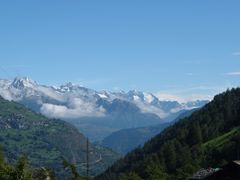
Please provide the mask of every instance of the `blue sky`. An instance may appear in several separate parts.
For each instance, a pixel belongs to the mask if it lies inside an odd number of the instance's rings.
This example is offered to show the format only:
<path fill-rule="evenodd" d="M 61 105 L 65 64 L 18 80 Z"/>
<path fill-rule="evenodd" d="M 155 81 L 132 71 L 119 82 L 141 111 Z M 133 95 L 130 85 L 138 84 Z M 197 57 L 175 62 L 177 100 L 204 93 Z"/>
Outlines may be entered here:
<path fill-rule="evenodd" d="M 234 0 L 174 0 L 167 0 L 163 1 L 155 0 L 127 0 L 115 1 L 98 0 L 81 1 L 77 0 L 67 1 L 57 0 L 27 1 L 23 0 L 19 1 L 0 1 L 0 78 L 12 78 L 16 76 L 28 76 L 41 83 L 58 85 L 69 81 L 100 90 L 104 89 L 111 90 L 126 90 L 134 89 L 153 92 L 161 92 L 165 94 L 173 94 L 181 96 L 206 96 L 215 94 L 229 87 L 237 87 L 240 83 L 240 0 Z"/>

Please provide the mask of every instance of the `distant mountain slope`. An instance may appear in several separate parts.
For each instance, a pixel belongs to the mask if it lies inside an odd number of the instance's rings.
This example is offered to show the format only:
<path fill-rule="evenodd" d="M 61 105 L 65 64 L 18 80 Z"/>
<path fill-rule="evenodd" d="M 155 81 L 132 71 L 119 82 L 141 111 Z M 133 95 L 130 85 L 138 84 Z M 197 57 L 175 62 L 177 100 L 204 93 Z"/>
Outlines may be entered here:
<path fill-rule="evenodd" d="M 158 134 L 167 127 L 173 124 L 179 120 L 189 116 L 195 111 L 198 109 L 193 109 L 191 110 L 182 111 L 182 112 L 174 121 L 167 123 L 158 124 L 158 125 L 144 127 L 136 128 L 125 129 L 114 132 L 110 135 L 103 139 L 103 140 L 100 144 L 106 147 L 108 147 L 119 153 L 124 154 L 128 153 L 130 151 L 139 146 L 141 146 L 147 141 Z"/>
<path fill-rule="evenodd" d="M 28 78 L 20 78 L 18 77 L 13 80 L 0 80 L 0 95 L 6 99 L 15 101 L 25 105 L 27 107 L 50 118 L 59 118 L 72 123 L 93 141 L 100 140 L 115 131 L 125 128 L 133 128 L 158 124 L 165 121 L 170 121 L 176 118 L 176 117 L 181 110 L 185 110 L 200 107 L 207 103 L 209 101 L 197 101 L 182 103 L 175 101 L 160 101 L 154 94 L 150 93 L 136 91 L 122 92 L 117 92 L 97 91 L 70 83 L 65 84 L 58 87 L 41 85 L 34 81 Z M 97 133 L 93 130 L 97 128 Z"/>
<path fill-rule="evenodd" d="M 74 127 L 68 123 L 58 119 L 49 119 L 41 115 L 37 114 L 17 103 L 6 101 L 0 97 L 0 145 L 3 146 L 7 159 L 11 162 L 21 155 L 27 155 L 31 165 L 34 167 L 46 166 L 52 168 L 56 172 L 58 176 L 63 175 L 62 158 L 63 157 L 69 161 L 77 165 L 81 173 L 85 173 L 85 168 L 84 164 L 86 161 L 86 138 Z M 92 162 L 92 169 L 95 169 L 90 173 L 96 174 L 101 172 L 115 161 L 119 156 L 119 155 L 110 150 L 90 144 L 89 146 L 90 150 L 90 162 Z"/>
<path fill-rule="evenodd" d="M 168 128 L 151 140 L 145 144 L 143 148 L 136 149 L 130 153 L 124 158 L 115 163 L 115 164 L 104 173 L 96 178 L 97 179 L 111 180 L 118 179 L 122 177 L 136 177 L 144 179 L 187 179 L 197 170 L 202 167 L 220 167 L 227 162 L 234 160 L 239 159 L 240 137 L 240 88 L 229 90 L 219 95 L 215 96 L 214 100 L 199 110 L 193 113 L 191 116 L 180 121 Z"/>
<path fill-rule="evenodd" d="M 108 147 L 119 153 L 124 154 L 125 154 L 137 147 L 144 144 L 144 143 L 152 137 L 161 132 L 162 130 L 170 125 L 170 123 L 165 123 L 158 125 L 149 127 L 145 127 L 126 129 L 120 130 L 116 132 L 113 133 L 105 138 L 104 139 L 101 144 L 103 146 Z"/>

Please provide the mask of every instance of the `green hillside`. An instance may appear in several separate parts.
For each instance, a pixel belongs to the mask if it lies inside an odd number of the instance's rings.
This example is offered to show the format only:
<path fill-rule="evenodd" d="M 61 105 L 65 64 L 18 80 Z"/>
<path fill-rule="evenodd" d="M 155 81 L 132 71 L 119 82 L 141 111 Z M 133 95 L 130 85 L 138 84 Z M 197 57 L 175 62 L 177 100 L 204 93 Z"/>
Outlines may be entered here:
<path fill-rule="evenodd" d="M 220 148 L 226 146 L 227 142 L 228 143 L 235 139 L 233 138 L 240 137 L 240 128 L 238 127 L 236 128 L 235 128 L 228 132 L 220 136 L 218 136 L 218 137 L 206 142 L 207 143 L 202 144 L 202 147 L 207 150 L 213 148 Z"/>
<path fill-rule="evenodd" d="M 32 167 L 48 167 L 54 170 L 58 176 L 62 176 L 64 172 L 62 165 L 62 157 L 63 157 L 70 162 L 76 164 L 80 173 L 84 174 L 86 170 L 85 164 L 86 160 L 86 138 L 74 127 L 68 123 L 57 119 L 49 119 L 41 115 L 37 114 L 17 103 L 7 101 L 1 98 L 0 99 L 0 144 L 4 149 L 4 153 L 10 163 L 14 163 L 19 156 L 26 155 Z M 119 156 L 119 155 L 108 149 L 90 144 L 90 158 L 89 156 L 91 174 L 95 175 L 101 172 L 113 163 Z"/>
<path fill-rule="evenodd" d="M 125 179 L 147 179 L 151 180 L 160 179 L 187 179 L 200 168 L 216 167 L 220 167 L 230 161 L 239 159 L 240 139 L 240 88 L 229 90 L 219 95 L 215 96 L 214 100 L 201 109 L 195 112 L 189 117 L 185 118 L 168 128 L 151 140 L 145 144 L 143 148 L 136 149 L 117 162 L 104 173 L 95 178 L 103 180 Z"/>

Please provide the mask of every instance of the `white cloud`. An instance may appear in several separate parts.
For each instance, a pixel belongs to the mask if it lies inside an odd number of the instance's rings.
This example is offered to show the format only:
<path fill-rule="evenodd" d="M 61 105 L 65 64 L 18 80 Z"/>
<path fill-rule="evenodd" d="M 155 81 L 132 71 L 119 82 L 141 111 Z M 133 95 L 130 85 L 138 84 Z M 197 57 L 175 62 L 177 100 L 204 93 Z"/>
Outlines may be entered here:
<path fill-rule="evenodd" d="M 185 102 L 188 102 L 200 100 L 209 100 L 209 101 L 213 99 L 213 96 L 204 94 L 192 94 L 189 96 L 184 98 Z"/>
<path fill-rule="evenodd" d="M 1 90 L 0 92 L 0 96 L 1 96 L 5 99 L 9 101 L 12 101 L 13 99 L 10 92 L 9 91 Z"/>
<path fill-rule="evenodd" d="M 151 95 L 153 94 L 147 93 L 143 93 L 144 95 L 144 99 L 147 103 L 151 103 L 154 99 L 155 98 Z"/>
<path fill-rule="evenodd" d="M 148 103 L 147 105 L 143 103 L 140 101 L 135 101 L 136 105 L 140 108 L 143 113 L 153 113 L 157 115 L 161 118 L 166 118 L 169 114 L 158 108 L 150 105 Z"/>
<path fill-rule="evenodd" d="M 226 75 L 231 76 L 240 76 L 240 71 L 238 72 L 232 72 L 226 73 Z"/>
<path fill-rule="evenodd" d="M 206 85 L 202 85 L 189 87 L 185 87 L 183 86 L 179 87 L 175 86 L 169 87 L 163 91 L 160 91 L 153 94 L 160 100 L 164 100 L 173 101 L 175 100 L 181 103 L 198 100 L 212 100 L 215 95 L 220 93 L 224 91 L 229 88 L 235 87 L 237 85 L 229 84 L 224 84 L 220 86 Z"/>
<path fill-rule="evenodd" d="M 187 73 L 184 75 L 189 76 L 193 76 L 195 74 L 191 73 Z"/>
<path fill-rule="evenodd" d="M 240 56 L 240 52 L 233 52 L 232 55 L 235 56 Z"/>
<path fill-rule="evenodd" d="M 183 95 L 177 94 L 179 93 L 174 94 L 158 92 L 158 93 L 153 94 L 161 101 L 178 101 L 180 103 L 184 103 L 192 101 L 201 100 L 210 100 L 214 97 L 213 96 L 204 94 L 197 94 Z"/>
<path fill-rule="evenodd" d="M 154 94 L 160 101 L 174 101 L 183 102 L 184 100 L 185 99 L 180 96 L 179 95 L 166 93 L 159 92 Z"/>
<path fill-rule="evenodd" d="M 92 103 L 88 103 L 83 101 L 79 98 L 72 98 L 69 102 L 67 106 L 61 105 L 57 105 L 46 103 L 42 105 L 41 109 L 41 113 L 49 117 L 60 118 L 65 118 L 69 119 L 93 116 L 100 117 L 100 116 L 104 116 L 105 111 L 106 110 L 101 107 L 96 107 L 96 105 Z"/>
<path fill-rule="evenodd" d="M 39 86 L 35 89 L 38 91 L 44 94 L 44 95 L 56 100 L 61 101 L 59 102 L 64 102 L 65 99 L 64 94 L 58 93 L 54 90 L 50 88 L 42 86 Z"/>

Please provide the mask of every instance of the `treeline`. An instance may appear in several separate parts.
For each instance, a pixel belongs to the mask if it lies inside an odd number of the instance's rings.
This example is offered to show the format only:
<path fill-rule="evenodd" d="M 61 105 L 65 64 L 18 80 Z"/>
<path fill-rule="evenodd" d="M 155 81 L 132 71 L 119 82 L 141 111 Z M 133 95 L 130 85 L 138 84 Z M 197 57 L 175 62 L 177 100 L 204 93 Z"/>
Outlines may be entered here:
<path fill-rule="evenodd" d="M 219 95 L 215 96 L 214 100 L 198 111 L 193 113 L 190 117 L 183 119 L 165 130 L 157 136 L 145 144 L 143 148 L 136 149 L 117 162 L 104 173 L 95 178 L 99 180 L 130 179 L 147 179 L 151 180 L 162 179 L 187 179 L 201 167 L 220 167 L 230 161 L 239 159 L 240 141 L 240 88 L 229 90 Z"/>

